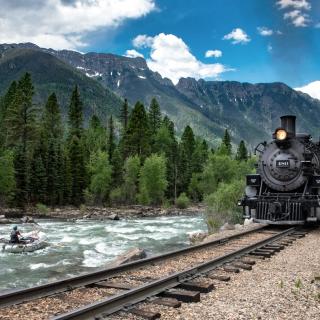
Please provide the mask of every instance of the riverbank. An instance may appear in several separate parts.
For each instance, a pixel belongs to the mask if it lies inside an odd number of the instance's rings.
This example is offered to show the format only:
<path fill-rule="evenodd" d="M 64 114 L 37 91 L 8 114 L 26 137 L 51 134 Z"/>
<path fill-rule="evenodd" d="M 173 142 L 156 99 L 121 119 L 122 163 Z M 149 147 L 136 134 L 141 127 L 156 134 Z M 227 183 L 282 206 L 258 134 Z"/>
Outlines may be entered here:
<path fill-rule="evenodd" d="M 83 207 L 79 208 L 71 207 L 61 207 L 52 209 L 50 208 L 44 208 L 40 210 L 36 208 L 30 208 L 26 210 L 21 210 L 13 208 L 0 208 L 0 216 L 3 216 L 3 224 L 7 219 L 7 222 L 13 221 L 27 216 L 33 219 L 63 219 L 61 220 L 76 219 L 105 220 L 105 219 L 114 220 L 136 218 L 175 216 L 182 216 L 191 215 L 189 216 L 201 215 L 205 210 L 205 206 L 200 204 L 198 205 L 194 205 L 184 209 L 173 207 L 168 208 L 147 206 L 138 205 L 115 207 Z"/>

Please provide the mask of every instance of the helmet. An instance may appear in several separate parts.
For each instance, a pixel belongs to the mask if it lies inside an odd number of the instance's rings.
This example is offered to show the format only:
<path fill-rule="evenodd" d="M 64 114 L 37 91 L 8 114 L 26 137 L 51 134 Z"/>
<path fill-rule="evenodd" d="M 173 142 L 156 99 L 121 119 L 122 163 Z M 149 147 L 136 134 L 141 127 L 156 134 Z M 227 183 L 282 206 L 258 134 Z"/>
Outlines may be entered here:
<path fill-rule="evenodd" d="M 15 226 L 14 225 L 13 230 L 17 230 L 18 228 L 19 227 Z"/>

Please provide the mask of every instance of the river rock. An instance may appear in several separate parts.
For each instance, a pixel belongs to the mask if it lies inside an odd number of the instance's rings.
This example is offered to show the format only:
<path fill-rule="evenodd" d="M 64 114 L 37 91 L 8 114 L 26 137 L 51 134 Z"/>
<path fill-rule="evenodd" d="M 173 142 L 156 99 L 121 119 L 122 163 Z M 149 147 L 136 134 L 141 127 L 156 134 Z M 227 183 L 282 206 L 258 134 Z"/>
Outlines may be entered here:
<path fill-rule="evenodd" d="M 29 216 L 25 216 L 21 218 L 21 222 L 24 223 L 35 223 L 35 222 L 33 218 Z"/>
<path fill-rule="evenodd" d="M 234 230 L 235 228 L 235 226 L 226 222 L 221 228 L 220 226 L 220 231 L 229 230 Z"/>
<path fill-rule="evenodd" d="M 241 230 L 243 227 L 243 225 L 239 224 L 235 224 L 234 226 L 236 230 Z"/>
<path fill-rule="evenodd" d="M 140 248 L 132 248 L 134 249 L 130 249 L 124 253 L 120 255 L 111 263 L 106 266 L 109 267 L 116 267 L 120 265 L 138 260 L 142 259 L 147 257 L 147 254 L 145 250 Z"/>
<path fill-rule="evenodd" d="M 253 223 L 253 218 L 249 219 L 245 219 L 244 223 L 244 227 L 245 226 L 249 225 Z"/>
<path fill-rule="evenodd" d="M 119 214 L 112 214 L 107 217 L 107 218 L 111 220 L 120 220 L 119 216 L 117 215 Z"/>
<path fill-rule="evenodd" d="M 5 218 L 0 218 L 0 224 L 8 224 L 12 222 L 8 219 L 6 218 Z"/>
<path fill-rule="evenodd" d="M 204 232 L 195 232 L 197 233 L 193 233 L 189 235 L 189 240 L 191 244 L 193 244 L 201 242 L 208 236 L 208 234 Z"/>

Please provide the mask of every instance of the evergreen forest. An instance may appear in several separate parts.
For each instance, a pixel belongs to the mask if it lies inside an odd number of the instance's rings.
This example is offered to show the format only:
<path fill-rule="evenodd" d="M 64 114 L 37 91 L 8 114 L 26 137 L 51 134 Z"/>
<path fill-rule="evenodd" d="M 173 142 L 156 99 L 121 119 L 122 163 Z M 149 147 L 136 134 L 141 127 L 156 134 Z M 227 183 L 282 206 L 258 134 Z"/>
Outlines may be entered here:
<path fill-rule="evenodd" d="M 30 73 L 26 73 L 17 81 L 13 81 L 0 101 L 0 205 L 24 208 L 41 204 L 51 207 L 69 205 L 79 206 L 83 204 L 87 205 L 112 206 L 138 204 L 151 205 L 167 205 L 176 204 L 183 208 L 191 202 L 206 201 L 218 210 L 227 211 L 232 210 L 243 190 L 244 184 L 244 175 L 252 171 L 254 160 L 249 155 L 243 140 L 233 154 L 230 133 L 226 130 L 220 146 L 215 151 L 210 147 L 208 142 L 194 135 L 191 124 L 186 126 L 180 137 L 176 135 L 174 123 L 168 117 L 163 115 L 158 102 L 154 97 L 148 107 L 139 102 L 130 107 L 125 99 L 117 117 L 109 116 L 107 123 L 102 123 L 98 116 L 93 115 L 89 121 L 88 126 L 84 127 L 83 103 L 77 85 L 71 93 L 67 119 L 63 119 L 59 105 L 59 98 L 52 92 L 44 106 L 36 105 L 33 100 L 35 92 Z"/>

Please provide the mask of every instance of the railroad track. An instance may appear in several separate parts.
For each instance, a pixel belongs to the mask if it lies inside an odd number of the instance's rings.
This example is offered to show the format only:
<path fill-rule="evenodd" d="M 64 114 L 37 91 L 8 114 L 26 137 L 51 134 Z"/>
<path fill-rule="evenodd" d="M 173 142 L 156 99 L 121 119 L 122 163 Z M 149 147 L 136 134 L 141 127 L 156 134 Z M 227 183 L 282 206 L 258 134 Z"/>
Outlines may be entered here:
<path fill-rule="evenodd" d="M 46 314 L 56 320 L 69 319 L 102 319 L 120 310 L 125 309 L 129 312 L 151 319 L 157 318 L 159 314 L 130 306 L 147 299 L 150 303 L 171 306 L 178 306 L 181 301 L 186 302 L 199 301 L 201 292 L 208 292 L 213 289 L 212 283 L 201 283 L 195 279 L 202 278 L 226 281 L 230 277 L 221 275 L 218 271 L 231 272 L 239 272 L 239 269 L 251 269 L 254 260 L 242 257 L 267 258 L 279 250 L 283 249 L 285 245 L 304 235 L 304 233 L 294 228 L 283 230 L 278 230 L 265 227 L 255 229 L 207 243 L 179 250 L 131 263 L 115 268 L 111 268 L 76 277 L 26 289 L 9 292 L 0 295 L 0 317 L 8 311 L 12 320 L 17 313 L 32 309 L 34 313 L 38 306 L 43 313 L 42 303 L 50 309 Z M 100 300 L 97 302 L 89 303 L 93 300 Z M 12 308 L 16 308 L 12 316 Z M 169 264 L 172 268 L 165 268 Z M 47 319 L 46 315 L 41 319 Z"/>

